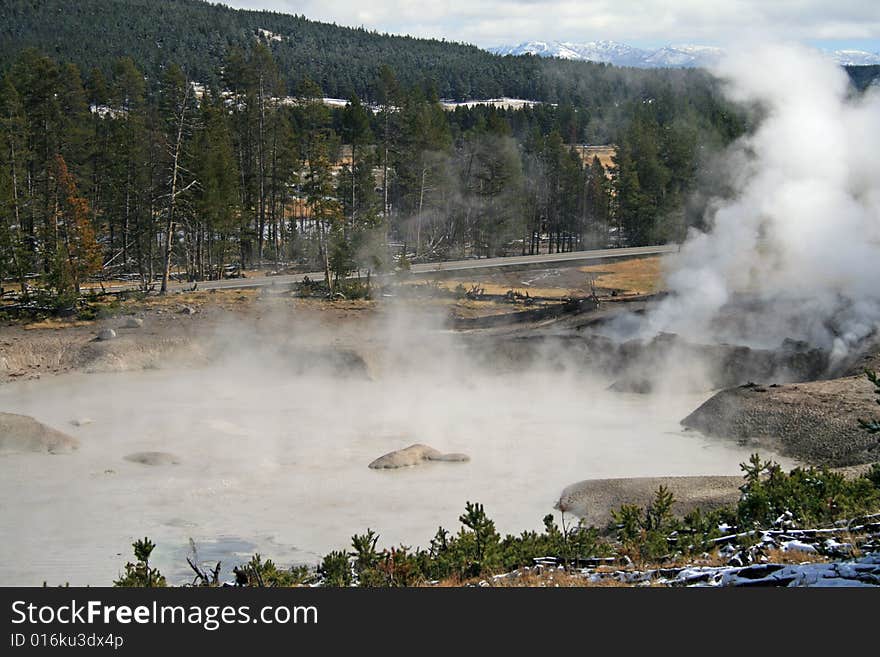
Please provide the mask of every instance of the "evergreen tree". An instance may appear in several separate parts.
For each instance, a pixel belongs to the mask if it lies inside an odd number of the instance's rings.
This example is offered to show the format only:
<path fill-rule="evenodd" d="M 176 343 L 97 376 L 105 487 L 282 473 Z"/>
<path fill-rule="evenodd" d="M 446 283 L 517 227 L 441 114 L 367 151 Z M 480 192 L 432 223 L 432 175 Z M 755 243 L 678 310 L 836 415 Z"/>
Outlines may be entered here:
<path fill-rule="evenodd" d="M 585 184 L 586 192 L 584 207 L 584 231 L 590 235 L 590 245 L 599 248 L 604 248 L 607 244 L 611 202 L 610 185 L 605 169 L 598 157 L 595 155 L 586 176 Z"/>
<path fill-rule="evenodd" d="M 85 278 L 101 269 L 100 252 L 92 226 L 88 202 L 79 193 L 75 182 L 61 154 L 55 156 L 52 167 L 53 207 L 53 241 L 55 245 L 56 253 L 52 269 L 49 274 L 49 283 L 62 295 L 72 291 L 78 298 L 80 292 L 80 286 Z"/>
<path fill-rule="evenodd" d="M 193 149 L 194 173 L 199 183 L 194 193 L 194 205 L 199 223 L 193 246 L 194 257 L 191 266 L 194 275 L 199 278 L 205 277 L 207 267 L 208 277 L 213 278 L 219 276 L 234 252 L 233 239 L 239 231 L 241 216 L 239 202 L 238 180 L 232 138 L 225 109 L 221 98 L 215 96 L 203 100 L 201 108 L 200 128 L 196 135 Z"/>
<path fill-rule="evenodd" d="M 305 185 L 310 218 L 319 238 L 319 253 L 323 263 L 327 288 L 332 296 L 333 290 L 333 280 L 331 272 L 338 278 L 347 275 L 351 268 L 350 254 L 344 240 L 342 229 L 343 219 L 341 203 L 334 197 L 334 187 L 326 144 L 318 139 L 312 145 Z M 331 264 L 331 250 L 333 260 Z"/>
<path fill-rule="evenodd" d="M 18 278 L 21 293 L 27 296 L 26 275 L 32 268 L 31 253 L 26 247 L 26 242 L 22 223 L 25 215 L 22 203 L 26 188 L 22 176 L 29 157 L 26 151 L 27 147 L 26 122 L 20 97 L 8 74 L 0 82 L 0 133 L 3 137 L 2 148 L 0 156 L 0 211 L 2 218 L 0 225 L 0 279 L 10 275 Z"/>

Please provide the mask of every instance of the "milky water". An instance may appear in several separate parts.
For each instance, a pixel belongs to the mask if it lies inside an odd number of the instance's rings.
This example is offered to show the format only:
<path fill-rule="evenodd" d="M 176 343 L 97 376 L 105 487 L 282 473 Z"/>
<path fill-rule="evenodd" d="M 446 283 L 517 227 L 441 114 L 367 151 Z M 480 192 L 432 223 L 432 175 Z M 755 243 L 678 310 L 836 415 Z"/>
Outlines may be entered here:
<path fill-rule="evenodd" d="M 607 382 L 536 376 L 466 375 L 451 377 L 412 373 L 370 381 L 267 372 L 258 367 L 229 370 L 211 367 L 183 372 L 168 370 L 105 374 L 74 374 L 0 387 L 0 409 L 29 415 L 79 438 L 81 449 L 66 455 L 8 454 L 0 457 L 0 585 L 107 585 L 118 575 L 136 538 L 148 536 L 158 544 L 154 561 L 175 583 L 187 580 L 189 539 L 195 541 L 201 560 L 222 559 L 225 571 L 257 551 L 281 564 L 314 563 L 328 550 L 348 547 L 351 535 L 371 527 L 381 534 L 381 544 L 426 545 L 439 525 L 455 531 L 466 500 L 482 502 L 503 533 L 538 528 L 564 486 L 586 478 L 737 473 L 749 449 L 682 430 L 678 423 L 710 393 L 655 397 L 607 392 Z M 470 463 L 434 463 L 393 471 L 370 470 L 367 464 L 384 453 L 416 442 L 471 455 Z M 123 460 L 128 453 L 155 450 L 177 455 L 179 465 L 149 466 Z M 89 417 L 95 422 L 77 427 L 70 422 Z"/>

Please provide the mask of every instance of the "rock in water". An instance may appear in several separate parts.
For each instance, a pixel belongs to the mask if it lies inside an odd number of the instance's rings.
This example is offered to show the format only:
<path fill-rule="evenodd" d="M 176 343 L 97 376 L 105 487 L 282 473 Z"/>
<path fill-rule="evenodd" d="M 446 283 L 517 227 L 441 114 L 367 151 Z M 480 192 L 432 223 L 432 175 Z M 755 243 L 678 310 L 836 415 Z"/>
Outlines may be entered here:
<path fill-rule="evenodd" d="M 75 438 L 47 426 L 28 416 L 8 413 L 0 413 L 0 452 L 9 452 L 16 453 L 27 452 L 56 454 L 71 452 L 79 447 L 79 443 Z"/>
<path fill-rule="evenodd" d="M 131 329 L 138 328 L 142 327 L 144 323 L 143 319 L 135 317 L 128 317 L 122 326 L 122 328 L 127 328 Z"/>
<path fill-rule="evenodd" d="M 431 461 L 456 462 L 467 462 L 471 459 L 468 455 L 461 453 L 441 453 L 437 454 L 430 454 L 425 456 L 425 459 Z"/>
<path fill-rule="evenodd" d="M 70 422 L 73 426 L 80 427 L 88 425 L 93 423 L 94 421 L 93 419 L 86 417 L 81 418 L 76 418 L 71 420 Z"/>
<path fill-rule="evenodd" d="M 123 459 L 144 465 L 152 466 L 175 465 L 180 463 L 179 458 L 170 453 L 157 451 L 148 451 L 144 452 L 139 452 L 126 455 Z"/>
<path fill-rule="evenodd" d="M 117 337 L 115 330 L 108 328 L 100 330 L 97 336 L 97 340 L 104 341 L 111 340 Z"/>
<path fill-rule="evenodd" d="M 459 453 L 444 454 L 429 446 L 421 444 L 414 444 L 405 448 L 391 452 L 380 457 L 369 464 L 370 469 L 393 469 L 418 465 L 426 461 L 466 462 L 470 460 L 467 455 Z"/>

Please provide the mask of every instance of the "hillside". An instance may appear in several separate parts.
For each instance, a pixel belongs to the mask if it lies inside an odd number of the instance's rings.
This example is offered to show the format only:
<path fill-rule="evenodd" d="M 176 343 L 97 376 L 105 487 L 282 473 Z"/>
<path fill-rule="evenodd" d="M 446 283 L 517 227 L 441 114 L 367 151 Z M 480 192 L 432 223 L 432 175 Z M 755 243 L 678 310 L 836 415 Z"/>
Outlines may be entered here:
<path fill-rule="evenodd" d="M 265 11 L 238 10 L 197 0 L 79 0 L 73 4 L 64 0 L 4 0 L 0 25 L 0 66 L 5 70 L 24 48 L 35 47 L 57 60 L 74 62 L 84 73 L 96 67 L 108 75 L 115 59 L 128 55 L 152 78 L 170 61 L 179 64 L 194 79 L 213 82 L 230 48 L 247 48 L 259 39 L 269 45 L 292 93 L 306 76 L 318 82 L 326 95 L 344 99 L 353 92 L 364 99 L 374 99 L 377 74 L 383 64 L 390 66 L 403 86 L 432 84 L 440 98 L 460 99 L 511 97 L 588 106 L 625 86 L 636 87 L 675 83 L 702 77 L 700 73 L 670 70 L 660 72 L 626 71 L 600 64 L 531 57 L 502 57 L 466 44 L 388 35 L 311 21 L 304 17 Z"/>
<path fill-rule="evenodd" d="M 688 83 L 706 76 L 698 71 L 686 71 L 673 67 L 701 65 L 702 59 L 663 56 L 659 50 L 647 65 L 633 54 L 610 59 L 615 65 L 672 67 L 650 71 L 618 68 L 588 60 L 608 59 L 602 56 L 560 58 L 557 52 L 542 52 L 540 57 L 529 56 L 532 50 L 513 50 L 494 54 L 471 45 L 446 41 L 398 36 L 313 21 L 301 16 L 265 11 L 239 10 L 198 0 L 78 0 L 74 4 L 63 0 L 4 0 L 0 16 L 0 69 L 7 69 L 23 48 L 36 48 L 58 60 L 76 63 L 83 72 L 96 68 L 108 75 L 116 58 L 129 55 L 153 80 L 168 62 L 178 63 L 194 79 L 213 83 L 230 49 L 246 49 L 259 39 L 270 46 L 292 93 L 306 77 L 318 82 L 326 95 L 344 99 L 354 93 L 363 99 L 375 99 L 378 71 L 383 64 L 391 67 L 402 85 L 432 87 L 441 98 L 460 100 L 494 98 L 503 96 L 586 106 L 601 104 L 623 87 L 635 90 Z M 878 75 L 878 67 L 847 67 L 857 86 L 863 88 Z"/>

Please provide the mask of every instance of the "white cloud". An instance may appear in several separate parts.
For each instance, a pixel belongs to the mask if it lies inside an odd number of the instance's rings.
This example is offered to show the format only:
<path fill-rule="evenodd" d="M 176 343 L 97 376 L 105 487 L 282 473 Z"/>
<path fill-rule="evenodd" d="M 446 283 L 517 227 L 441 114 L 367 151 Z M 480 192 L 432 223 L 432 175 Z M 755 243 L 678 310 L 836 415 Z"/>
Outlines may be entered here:
<path fill-rule="evenodd" d="M 534 39 L 583 41 L 605 39 L 629 42 L 696 42 L 722 45 L 757 30 L 781 34 L 793 40 L 863 40 L 880 39 L 880 2 L 860 0 L 728 0 L 723 2 L 712 0 L 449 0 L 437 3 L 409 0 L 381 0 L 368 4 L 346 0 L 230 0 L 226 3 L 239 8 L 266 9 L 304 15 L 312 19 L 391 32 L 469 42 L 484 46 Z"/>

